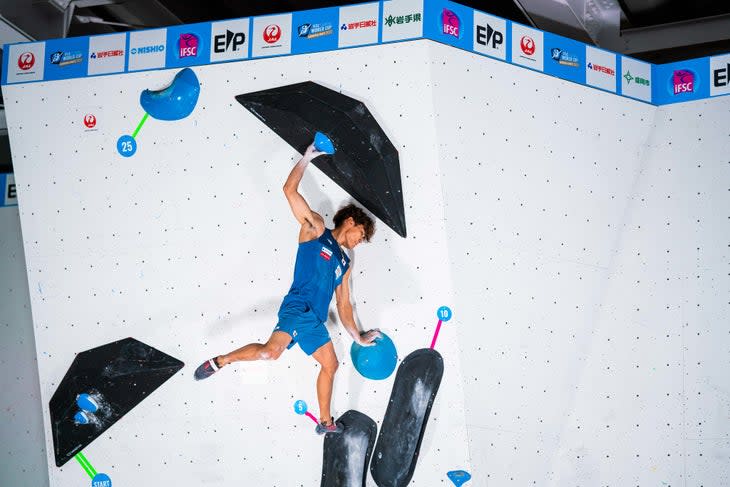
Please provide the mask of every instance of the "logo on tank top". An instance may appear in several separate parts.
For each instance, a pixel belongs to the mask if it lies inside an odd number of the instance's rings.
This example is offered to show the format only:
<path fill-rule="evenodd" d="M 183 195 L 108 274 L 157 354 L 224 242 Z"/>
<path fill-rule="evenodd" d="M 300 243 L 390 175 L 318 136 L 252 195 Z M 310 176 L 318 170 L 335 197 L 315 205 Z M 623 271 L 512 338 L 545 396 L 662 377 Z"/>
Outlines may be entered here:
<path fill-rule="evenodd" d="M 338 279 L 342 276 L 342 270 L 340 266 L 338 264 L 335 270 L 335 274 L 337 280 Z"/>
<path fill-rule="evenodd" d="M 325 260 L 329 261 L 332 255 L 332 251 L 326 247 L 323 246 L 321 249 L 320 254 L 320 256 L 324 258 Z"/>

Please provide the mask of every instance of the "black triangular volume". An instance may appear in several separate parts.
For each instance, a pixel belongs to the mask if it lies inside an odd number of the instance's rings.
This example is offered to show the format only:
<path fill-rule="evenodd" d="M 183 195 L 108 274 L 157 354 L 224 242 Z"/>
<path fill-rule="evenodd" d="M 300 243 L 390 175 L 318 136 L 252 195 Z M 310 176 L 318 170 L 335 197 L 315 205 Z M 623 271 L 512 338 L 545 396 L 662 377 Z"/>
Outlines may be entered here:
<path fill-rule="evenodd" d="M 315 158 L 312 163 L 378 218 L 403 237 L 407 235 L 398 152 L 364 103 L 313 82 L 309 81 L 295 84 L 236 96 L 236 100 L 281 137 L 298 152 L 303 153 L 312 141 L 316 130 L 326 134 L 334 144 L 336 151 L 334 155 L 325 155 Z"/>
<path fill-rule="evenodd" d="M 49 404 L 56 465 L 60 467 L 107 430 L 183 367 L 183 362 L 131 337 L 81 352 L 77 355 L 53 395 Z M 81 409 L 77 406 L 76 399 L 79 394 L 89 394 L 98 406 L 98 411 L 86 415 L 89 420 L 88 424 L 77 424 L 73 418 Z"/>

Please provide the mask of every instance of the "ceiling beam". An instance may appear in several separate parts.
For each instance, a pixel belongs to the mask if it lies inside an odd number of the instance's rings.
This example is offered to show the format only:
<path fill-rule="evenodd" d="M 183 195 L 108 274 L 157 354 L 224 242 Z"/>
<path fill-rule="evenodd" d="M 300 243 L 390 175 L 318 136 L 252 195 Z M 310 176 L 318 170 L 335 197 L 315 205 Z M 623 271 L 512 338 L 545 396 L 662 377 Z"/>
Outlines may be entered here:
<path fill-rule="evenodd" d="M 623 29 L 620 34 L 620 52 L 628 54 L 655 51 L 729 40 L 730 34 L 730 14 L 715 16 L 639 28 Z"/>

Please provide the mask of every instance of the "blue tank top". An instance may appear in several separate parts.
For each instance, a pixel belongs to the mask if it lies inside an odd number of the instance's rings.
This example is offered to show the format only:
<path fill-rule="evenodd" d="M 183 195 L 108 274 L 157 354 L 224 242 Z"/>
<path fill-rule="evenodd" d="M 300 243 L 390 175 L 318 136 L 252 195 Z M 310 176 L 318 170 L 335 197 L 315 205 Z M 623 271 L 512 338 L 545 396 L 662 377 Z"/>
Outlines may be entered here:
<path fill-rule="evenodd" d="M 317 239 L 305 242 L 299 243 L 296 259 L 293 282 L 288 294 L 284 298 L 280 310 L 303 307 L 302 311 L 309 307 L 321 322 L 326 322 L 328 310 L 335 288 L 341 283 L 344 275 L 349 267 L 350 259 L 341 249 L 329 229 L 325 229 L 324 233 Z"/>

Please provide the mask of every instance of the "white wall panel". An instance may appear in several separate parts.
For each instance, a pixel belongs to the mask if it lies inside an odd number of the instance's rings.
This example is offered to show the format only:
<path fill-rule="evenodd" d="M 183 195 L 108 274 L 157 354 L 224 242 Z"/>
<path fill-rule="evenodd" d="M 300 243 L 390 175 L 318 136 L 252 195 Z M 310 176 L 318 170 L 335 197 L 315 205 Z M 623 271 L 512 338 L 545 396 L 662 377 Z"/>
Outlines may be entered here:
<path fill-rule="evenodd" d="M 728 398 L 724 377 L 730 373 L 728 315 L 727 241 L 730 236 L 727 152 L 726 104 L 688 104 L 659 111 L 655 108 L 432 44 L 437 129 L 444 185 L 445 217 L 460 320 L 465 403 L 476 485 L 723 485 L 716 480 L 727 478 Z"/>
<path fill-rule="evenodd" d="M 201 82 L 201 97 L 193 115 L 176 123 L 148 120 L 138 135 L 138 153 L 125 160 L 114 151 L 117 137 L 133 130 L 143 113 L 137 102 L 141 90 L 166 86 L 175 70 L 7 88 L 7 104 L 20 102 L 29 109 L 10 113 L 17 180 L 22 189 L 21 206 L 44 405 L 77 352 L 130 335 L 183 360 L 187 366 L 84 451 L 95 468 L 111 475 L 115 485 L 156 485 L 159 478 L 180 485 L 213 485 L 245 479 L 253 485 L 317 485 L 321 469 L 321 438 L 314 436 L 312 422 L 293 413 L 293 401 L 304 398 L 316 412 L 315 363 L 295 348 L 274 364 L 240 365 L 202 383 L 192 382 L 192 370 L 204 359 L 254 340 L 266 340 L 275 323 L 278 304 L 290 285 L 298 228 L 280 188 L 298 155 L 233 99 L 238 94 L 311 79 L 364 101 L 399 150 L 409 236 L 403 240 L 381 223 L 373 243 L 356 249 L 353 288 L 357 314 L 365 328 L 380 327 L 394 338 L 401 358 L 414 349 L 428 347 L 436 324 L 436 308 L 452 301 L 437 161 L 435 155 L 427 44 L 417 43 L 195 68 Z M 443 328 L 438 345 L 446 364 L 446 373 L 433 410 L 413 482 L 421 485 L 455 468 L 469 468 L 456 330 L 449 324 Z M 338 415 L 353 407 L 381 422 L 393 381 L 365 382 L 349 364 L 350 339 L 331 323 L 335 347 L 342 363 L 335 385 L 334 412 Z M 350 197 L 312 166 L 302 182 L 302 192 L 329 223 L 335 210 Z M 79 104 L 103 106 L 103 130 L 86 133 L 73 108 Z M 57 469 L 51 460 L 51 481 L 53 486 L 78 485 L 84 473 L 73 461 Z M 50 114 L 40 121 L 34 113 Z"/>
<path fill-rule="evenodd" d="M 0 364 L 4 372 L 0 377 L 0 435 L 3 440 L 0 452 L 0 480 L 1 485 L 16 486 L 26 485 L 41 487 L 49 485 L 41 407 L 38 371 L 33 332 L 33 328 L 18 208 L 13 207 L 0 207 L 0 276 L 3 282 L 0 291 Z"/>

